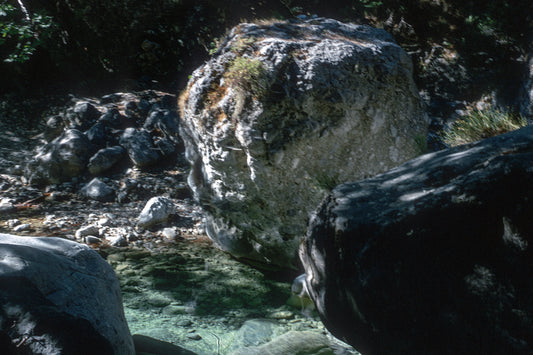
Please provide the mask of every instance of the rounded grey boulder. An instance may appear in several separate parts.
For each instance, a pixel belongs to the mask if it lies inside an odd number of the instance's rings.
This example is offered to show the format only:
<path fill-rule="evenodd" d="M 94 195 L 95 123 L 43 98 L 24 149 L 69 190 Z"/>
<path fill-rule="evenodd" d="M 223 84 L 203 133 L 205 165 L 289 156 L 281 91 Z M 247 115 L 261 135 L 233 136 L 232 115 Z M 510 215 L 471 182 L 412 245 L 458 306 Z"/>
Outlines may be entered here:
<path fill-rule="evenodd" d="M 211 60 L 195 71 L 180 98 L 182 124 L 180 133 L 185 143 L 187 157 L 193 166 L 188 180 L 195 197 L 209 213 L 206 231 L 219 247 L 238 257 L 244 258 L 259 264 L 277 267 L 294 267 L 300 238 L 304 234 L 308 215 L 330 189 L 339 183 L 374 175 L 408 160 L 417 154 L 415 140 L 426 135 L 427 121 L 412 76 L 412 65 L 409 57 L 385 31 L 361 25 L 347 24 L 329 19 L 318 18 L 295 23 L 241 24 L 232 30 Z"/>

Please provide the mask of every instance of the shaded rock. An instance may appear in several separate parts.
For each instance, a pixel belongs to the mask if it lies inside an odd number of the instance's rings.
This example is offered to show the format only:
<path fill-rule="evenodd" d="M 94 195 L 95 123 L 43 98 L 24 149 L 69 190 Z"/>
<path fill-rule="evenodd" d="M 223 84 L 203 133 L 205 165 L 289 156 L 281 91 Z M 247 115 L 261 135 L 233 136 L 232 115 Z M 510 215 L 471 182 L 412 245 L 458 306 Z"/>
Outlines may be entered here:
<path fill-rule="evenodd" d="M 410 353 L 516 353 L 524 354 L 533 352 L 533 238 L 533 191 L 529 187 L 533 182 L 533 173 L 530 163 L 533 159 L 533 126 L 471 144 L 418 157 L 390 171 L 370 179 L 338 186 L 321 204 L 312 218 L 301 251 L 301 258 L 306 271 L 309 292 L 326 327 L 337 337 L 346 341 L 365 354 Z"/>
<path fill-rule="evenodd" d="M 167 220 L 170 214 L 174 212 L 174 206 L 171 200 L 163 197 L 153 197 L 148 201 L 143 209 L 137 219 L 137 225 L 144 228 L 163 222 Z"/>
<path fill-rule="evenodd" d="M 125 120 L 125 119 L 116 108 L 109 108 L 106 113 L 99 118 L 99 121 L 104 123 L 114 128 L 119 128 Z"/>
<path fill-rule="evenodd" d="M 366 26 L 349 24 L 327 19 L 313 19 L 299 23 L 276 23 L 272 25 L 241 24 L 232 30 L 215 57 L 194 72 L 180 100 L 182 123 L 180 133 L 186 145 L 186 155 L 192 166 L 189 182 L 195 197 L 209 211 L 206 227 L 208 233 L 218 246 L 236 256 L 275 267 L 294 267 L 300 237 L 305 231 L 308 216 L 327 192 L 337 184 L 377 174 L 415 156 L 415 138 L 420 135 L 425 136 L 427 123 L 413 79 L 410 59 L 387 32 Z"/>
<path fill-rule="evenodd" d="M 120 145 L 125 148 L 133 164 L 140 168 L 149 166 L 154 164 L 158 161 L 159 157 L 158 153 L 154 148 L 150 134 L 144 130 L 138 130 L 130 127 L 125 130 L 120 139 Z"/>
<path fill-rule="evenodd" d="M 115 146 L 101 149 L 94 155 L 90 158 L 87 167 L 90 173 L 94 175 L 98 175 L 103 173 L 109 170 L 126 157 L 126 151 L 123 147 L 119 146 Z"/>
<path fill-rule="evenodd" d="M 147 353 L 145 354 L 164 355 L 195 355 L 196 353 L 180 347 L 171 343 L 152 338 L 147 336 L 138 334 L 134 334 L 133 339 L 135 346 L 136 354 Z"/>
<path fill-rule="evenodd" d="M 94 178 L 81 189 L 80 192 L 82 195 L 88 198 L 102 202 L 109 202 L 114 200 L 115 193 L 114 189 L 109 186 L 97 178 Z"/>
<path fill-rule="evenodd" d="M 0 300 L 1 305 L 0 312 L 0 332 L 5 338 L 0 340 L 0 345 L 4 354 L 114 354 L 110 341 L 103 336 L 85 319 L 77 317 L 63 311 L 46 298 L 28 279 L 21 276 L 9 276 L 1 275 Z"/>
<path fill-rule="evenodd" d="M 61 134 L 64 128 L 64 125 L 62 117 L 58 115 L 56 115 L 48 118 L 47 122 L 46 120 L 46 125 L 44 129 L 44 137 L 46 141 L 50 141 L 52 140 Z"/>
<path fill-rule="evenodd" d="M 19 344 L 30 344 L 32 353 L 54 353 L 51 349 L 59 344 L 67 349 L 76 349 L 63 353 L 110 354 L 134 354 L 133 342 L 123 312 L 121 295 L 118 281 L 112 268 L 95 252 L 86 246 L 62 239 L 49 237 L 27 238 L 4 234 L 0 234 L 0 297 L 5 299 L 8 303 L 1 302 L 2 306 L 0 310 L 2 331 Z M 37 352 L 33 346 L 47 346 L 43 352 Z M 19 320 L 16 328 L 10 320 Z M 22 342 L 29 333 L 33 335 Z M 91 349 L 100 350 L 91 352 Z"/>
<path fill-rule="evenodd" d="M 252 319 L 244 322 L 244 323 L 238 331 L 235 336 L 234 343 L 239 345 L 239 347 L 245 347 L 256 346 L 261 345 L 270 341 L 275 336 L 274 332 L 277 326 L 277 325 L 274 321 L 265 319 Z"/>
<path fill-rule="evenodd" d="M 174 143 L 169 139 L 165 138 L 158 138 L 154 140 L 154 145 L 163 157 L 169 157 L 175 154 L 176 152 L 176 147 Z"/>
<path fill-rule="evenodd" d="M 90 143 L 97 149 L 104 147 L 106 145 L 107 135 L 107 130 L 105 125 L 101 122 L 97 122 L 88 129 L 85 133 Z"/>
<path fill-rule="evenodd" d="M 54 184 L 69 180 L 79 175 L 85 170 L 91 148 L 90 143 L 85 135 L 81 131 L 74 129 L 70 129 L 65 131 L 58 137 L 38 150 L 33 161 L 29 162 L 24 173 L 32 184 Z"/>
<path fill-rule="evenodd" d="M 92 126 L 99 117 L 100 113 L 94 105 L 88 102 L 82 102 L 77 102 L 73 108 L 69 109 L 65 115 L 68 127 L 74 129 L 85 130 Z"/>

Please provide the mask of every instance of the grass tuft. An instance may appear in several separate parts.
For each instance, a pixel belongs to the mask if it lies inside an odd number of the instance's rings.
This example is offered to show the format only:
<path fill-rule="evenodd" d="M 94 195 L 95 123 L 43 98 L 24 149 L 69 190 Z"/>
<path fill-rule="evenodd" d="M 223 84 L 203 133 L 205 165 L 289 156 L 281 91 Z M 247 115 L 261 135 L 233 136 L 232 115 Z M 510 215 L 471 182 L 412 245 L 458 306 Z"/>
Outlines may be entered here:
<path fill-rule="evenodd" d="M 443 132 L 442 136 L 444 143 L 451 147 L 469 143 L 515 130 L 527 125 L 526 119 L 519 115 L 496 109 L 490 109 L 486 110 L 473 110 L 470 114 L 459 119 L 453 124 L 449 130 Z"/>

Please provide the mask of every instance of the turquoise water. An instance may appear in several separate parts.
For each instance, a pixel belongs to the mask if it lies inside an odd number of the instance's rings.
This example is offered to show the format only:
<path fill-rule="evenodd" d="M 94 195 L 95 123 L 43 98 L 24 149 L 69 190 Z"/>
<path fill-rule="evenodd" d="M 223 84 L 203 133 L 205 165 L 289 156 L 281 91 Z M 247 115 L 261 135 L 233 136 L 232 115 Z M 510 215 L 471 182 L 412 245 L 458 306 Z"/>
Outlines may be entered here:
<path fill-rule="evenodd" d="M 286 305 L 290 295 L 291 279 L 279 281 L 233 259 L 227 254 L 212 247 L 205 236 L 166 245 L 161 245 L 152 250 L 140 249 L 114 250 L 106 257 L 116 271 L 121 283 L 125 313 L 131 333 L 145 335 L 175 344 L 200 354 L 228 354 L 239 348 L 264 344 L 278 336 L 293 330 L 298 331 L 309 330 L 325 333 L 324 327 L 315 313 L 309 310 Z"/>

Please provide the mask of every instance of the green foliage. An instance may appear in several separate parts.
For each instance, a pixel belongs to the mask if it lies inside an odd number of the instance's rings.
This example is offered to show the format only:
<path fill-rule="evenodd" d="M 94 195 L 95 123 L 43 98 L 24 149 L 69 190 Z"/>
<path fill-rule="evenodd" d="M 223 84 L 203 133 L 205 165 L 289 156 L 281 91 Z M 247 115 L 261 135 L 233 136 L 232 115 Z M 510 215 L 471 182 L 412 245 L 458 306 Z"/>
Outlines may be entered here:
<path fill-rule="evenodd" d="M 245 92 L 250 92 L 256 95 L 261 93 L 264 87 L 263 82 L 263 78 L 265 70 L 263 65 L 260 60 L 247 57 L 237 57 L 230 65 L 225 75 L 225 80 L 227 85 L 238 89 Z"/>
<path fill-rule="evenodd" d="M 456 121 L 452 126 L 450 130 L 444 132 L 442 136 L 445 143 L 450 146 L 455 146 L 477 141 L 486 138 L 494 136 L 518 129 L 527 125 L 527 121 L 522 116 L 495 109 L 489 109 L 487 110 L 474 110 L 468 115 Z"/>
<path fill-rule="evenodd" d="M 52 34 L 55 30 L 55 26 L 52 17 L 39 13 L 32 14 L 29 20 L 25 18 L 21 17 L 21 11 L 9 4 L 3 2 L 0 6 L 0 47 L 2 55 L 8 55 L 4 59 L 5 62 L 25 62 L 29 60 L 38 47 L 42 46 L 45 41 L 50 38 Z"/>
<path fill-rule="evenodd" d="M 360 3 L 363 7 L 368 8 L 377 8 L 383 5 L 383 3 L 382 1 L 364 0 L 360 0 Z"/>

